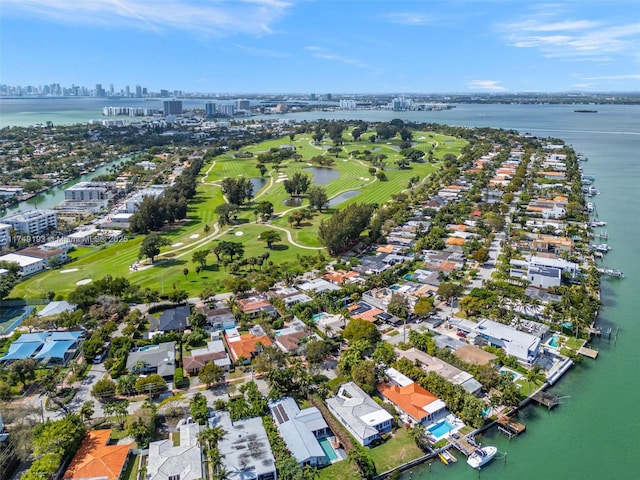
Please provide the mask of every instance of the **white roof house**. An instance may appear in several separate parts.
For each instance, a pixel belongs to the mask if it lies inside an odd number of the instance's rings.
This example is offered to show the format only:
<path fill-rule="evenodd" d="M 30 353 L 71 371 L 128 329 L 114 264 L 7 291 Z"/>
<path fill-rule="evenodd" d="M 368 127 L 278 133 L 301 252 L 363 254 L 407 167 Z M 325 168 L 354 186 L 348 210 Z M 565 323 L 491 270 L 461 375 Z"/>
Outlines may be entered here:
<path fill-rule="evenodd" d="M 366 446 L 379 437 L 381 433 L 386 433 L 391 431 L 392 416 L 352 381 L 341 386 L 336 396 L 329 398 L 326 402 L 329 409 L 344 426 L 362 445 Z"/>
<path fill-rule="evenodd" d="M 0 262 L 4 262 L 15 263 L 19 265 L 21 275 L 24 276 L 30 275 L 41 271 L 45 269 L 47 265 L 45 260 L 40 258 L 30 257 L 30 256 L 13 253 L 11 253 L 0 256 Z"/>
<path fill-rule="evenodd" d="M 277 476 L 274 458 L 267 435 L 260 417 L 231 421 L 228 412 L 220 412 L 217 418 L 217 423 L 226 433 L 218 443 L 218 450 L 222 457 L 224 466 L 227 472 L 229 480 L 275 480 Z"/>
<path fill-rule="evenodd" d="M 502 348 L 507 354 L 515 357 L 520 361 L 526 363 L 531 363 L 537 358 L 539 351 L 541 339 L 539 337 L 520 331 L 509 326 L 487 319 L 478 322 L 474 330 L 479 335 L 486 340 L 492 345 Z"/>
<path fill-rule="evenodd" d="M 198 424 L 191 423 L 182 425 L 179 430 L 180 436 L 179 446 L 174 446 L 173 439 L 168 439 L 149 443 L 149 451 L 147 467 L 147 480 L 171 480 L 175 479 L 186 480 L 198 480 L 203 478 L 202 459 L 201 451 L 197 438 L 200 428 Z"/>
<path fill-rule="evenodd" d="M 293 398 L 287 397 L 270 404 L 269 407 L 278 429 L 287 446 L 300 465 L 309 464 L 314 467 L 326 465 L 330 462 L 317 438 L 326 437 L 332 433 L 317 407 L 312 407 L 300 410 Z"/>

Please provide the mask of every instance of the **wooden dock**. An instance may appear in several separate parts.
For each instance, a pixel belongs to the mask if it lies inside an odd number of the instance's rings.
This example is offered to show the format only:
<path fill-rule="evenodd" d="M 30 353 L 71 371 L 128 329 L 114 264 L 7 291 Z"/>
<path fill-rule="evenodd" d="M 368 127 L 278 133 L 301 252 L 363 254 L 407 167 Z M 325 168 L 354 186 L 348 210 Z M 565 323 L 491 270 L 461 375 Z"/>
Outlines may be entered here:
<path fill-rule="evenodd" d="M 597 350 L 589 348 L 582 346 L 578 351 L 578 353 L 589 358 L 596 359 L 598 355 L 599 352 Z"/>
<path fill-rule="evenodd" d="M 518 422 L 517 422 L 506 416 L 500 416 L 497 420 L 498 426 L 498 430 L 511 438 L 511 437 L 516 436 L 526 431 L 526 426 Z"/>
<path fill-rule="evenodd" d="M 474 441 L 458 434 L 453 434 L 456 436 L 449 436 L 449 441 L 453 446 L 467 457 L 473 453 L 477 447 Z"/>
<path fill-rule="evenodd" d="M 531 398 L 539 404 L 551 409 L 560 403 L 558 396 L 548 393 L 544 391 L 540 390 L 534 394 Z"/>

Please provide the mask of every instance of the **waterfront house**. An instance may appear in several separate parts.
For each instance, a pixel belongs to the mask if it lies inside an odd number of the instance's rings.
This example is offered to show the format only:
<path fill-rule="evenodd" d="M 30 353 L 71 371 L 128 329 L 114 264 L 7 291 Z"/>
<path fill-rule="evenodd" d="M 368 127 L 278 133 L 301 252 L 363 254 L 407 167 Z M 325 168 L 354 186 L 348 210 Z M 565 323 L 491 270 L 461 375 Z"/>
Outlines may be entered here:
<path fill-rule="evenodd" d="M 285 442 L 290 452 L 301 466 L 308 465 L 315 467 L 319 467 L 329 464 L 330 460 L 320 444 L 320 439 L 326 438 L 333 435 L 322 415 L 316 407 L 311 407 L 301 410 L 292 397 L 286 397 L 270 404 L 269 409 L 282 438 Z"/>
<path fill-rule="evenodd" d="M 446 417 L 449 413 L 444 402 L 434 395 L 410 379 L 393 368 L 389 368 L 385 371 L 386 381 L 378 384 L 376 387 L 381 396 L 386 400 L 393 404 L 399 412 L 403 421 L 412 425 L 420 424 L 427 425 L 435 422 L 442 418 Z"/>
<path fill-rule="evenodd" d="M 336 395 L 326 400 L 327 406 L 331 412 L 362 446 L 366 446 L 379 439 L 381 434 L 391 433 L 392 421 L 393 417 L 383 408 L 374 401 L 359 387 L 353 381 L 341 385 Z"/>

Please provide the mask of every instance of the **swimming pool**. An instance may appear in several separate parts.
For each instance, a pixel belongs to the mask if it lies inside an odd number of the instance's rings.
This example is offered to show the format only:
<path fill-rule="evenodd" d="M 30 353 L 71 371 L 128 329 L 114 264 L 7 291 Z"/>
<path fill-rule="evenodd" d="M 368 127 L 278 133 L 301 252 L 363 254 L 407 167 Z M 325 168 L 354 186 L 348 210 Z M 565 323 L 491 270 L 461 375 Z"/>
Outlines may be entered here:
<path fill-rule="evenodd" d="M 553 335 L 553 336 L 549 342 L 549 346 L 556 348 L 559 346 L 559 338 L 557 335 Z"/>
<path fill-rule="evenodd" d="M 324 312 L 322 312 L 312 316 L 312 320 L 315 324 L 316 323 L 327 316 L 328 315 Z"/>
<path fill-rule="evenodd" d="M 443 420 L 432 426 L 427 429 L 432 435 L 438 439 L 444 436 L 456 427 L 450 424 L 447 420 Z"/>
<path fill-rule="evenodd" d="M 332 462 L 338 458 L 337 454 L 336 453 L 331 445 L 329 438 L 330 437 L 325 437 L 318 439 L 318 441 L 325 454 L 329 459 Z"/>

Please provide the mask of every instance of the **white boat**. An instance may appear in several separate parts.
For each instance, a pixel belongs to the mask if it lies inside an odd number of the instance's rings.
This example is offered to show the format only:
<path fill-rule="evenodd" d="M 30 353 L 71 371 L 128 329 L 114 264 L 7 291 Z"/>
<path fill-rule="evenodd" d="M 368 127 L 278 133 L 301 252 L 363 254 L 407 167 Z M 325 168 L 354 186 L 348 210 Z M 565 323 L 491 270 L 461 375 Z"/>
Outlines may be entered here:
<path fill-rule="evenodd" d="M 491 461 L 497 452 L 497 448 L 494 446 L 488 446 L 484 447 L 475 449 L 473 453 L 467 458 L 467 462 L 471 467 L 475 469 L 479 469 L 486 464 Z"/>
<path fill-rule="evenodd" d="M 606 253 L 610 251 L 611 249 L 611 247 L 607 244 L 603 243 L 601 244 L 596 244 L 592 245 L 592 247 L 595 251 L 603 253 Z"/>

